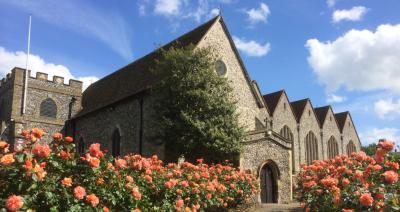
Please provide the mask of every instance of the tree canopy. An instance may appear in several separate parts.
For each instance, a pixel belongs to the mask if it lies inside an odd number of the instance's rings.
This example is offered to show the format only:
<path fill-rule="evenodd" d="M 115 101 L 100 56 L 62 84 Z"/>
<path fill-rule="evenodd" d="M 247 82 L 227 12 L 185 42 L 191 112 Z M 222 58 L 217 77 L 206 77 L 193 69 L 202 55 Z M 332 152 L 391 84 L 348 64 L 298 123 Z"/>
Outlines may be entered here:
<path fill-rule="evenodd" d="M 237 163 L 241 147 L 240 142 L 243 136 L 243 130 L 238 121 L 238 116 L 232 90 L 226 78 L 217 74 L 214 67 L 215 59 L 211 50 L 206 48 L 200 49 L 196 49 L 192 46 L 183 48 L 171 48 L 167 50 L 161 50 L 161 57 L 158 59 L 154 68 L 154 73 L 161 78 L 160 82 L 152 88 L 152 92 L 159 95 L 159 99 L 155 104 L 157 115 L 155 119 L 155 123 L 159 128 L 160 132 L 157 138 L 165 142 L 166 152 L 167 159 L 174 160 L 182 154 L 190 161 L 200 158 L 204 158 L 210 162 L 220 162 L 227 159 Z"/>

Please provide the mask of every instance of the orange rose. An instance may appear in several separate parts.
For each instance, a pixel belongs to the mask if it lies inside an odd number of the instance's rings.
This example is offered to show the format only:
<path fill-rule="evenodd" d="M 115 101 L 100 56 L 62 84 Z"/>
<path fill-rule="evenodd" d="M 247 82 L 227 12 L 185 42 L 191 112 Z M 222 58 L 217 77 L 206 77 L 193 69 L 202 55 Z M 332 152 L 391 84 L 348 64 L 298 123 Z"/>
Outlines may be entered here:
<path fill-rule="evenodd" d="M 78 199 L 83 199 L 86 195 L 86 191 L 83 187 L 79 186 L 78 186 L 74 188 L 74 197 Z"/>
<path fill-rule="evenodd" d="M 42 129 L 38 128 L 33 128 L 31 131 L 32 135 L 37 138 L 40 139 L 43 137 L 44 133 L 44 131 Z"/>
<path fill-rule="evenodd" d="M 361 195 L 359 199 L 359 200 L 361 204 L 362 205 L 368 207 L 372 205 L 374 199 L 373 198 L 370 193 L 366 193 L 362 195 Z"/>
<path fill-rule="evenodd" d="M 103 178 L 99 178 L 96 182 L 97 185 L 103 185 L 105 182 Z"/>
<path fill-rule="evenodd" d="M 200 190 L 197 188 L 192 188 L 191 192 L 194 194 L 200 193 Z"/>
<path fill-rule="evenodd" d="M 22 166 L 27 170 L 29 170 L 33 168 L 32 160 L 33 159 L 29 158 L 25 160 L 25 164 Z"/>
<path fill-rule="evenodd" d="M 128 182 L 132 183 L 134 181 L 133 177 L 132 177 L 129 175 L 128 175 L 125 177 Z"/>
<path fill-rule="evenodd" d="M 385 164 L 388 166 L 389 166 L 395 170 L 399 170 L 399 164 L 396 162 L 388 161 L 387 160 Z"/>
<path fill-rule="evenodd" d="M 42 158 L 46 158 L 50 156 L 51 152 L 51 150 L 47 144 L 42 145 L 40 144 L 36 144 L 33 150 L 32 151 L 33 154 L 37 156 Z"/>
<path fill-rule="evenodd" d="M 99 199 L 95 194 L 91 194 L 86 196 L 86 201 L 90 203 L 92 206 L 92 207 L 96 207 L 99 203 Z"/>
<path fill-rule="evenodd" d="M 141 200 L 141 196 L 142 198 L 140 191 L 139 193 L 139 189 L 140 188 L 136 187 L 132 189 L 132 194 L 136 200 Z"/>
<path fill-rule="evenodd" d="M 322 185 L 323 184 L 325 187 L 329 187 L 336 186 L 338 184 L 338 180 L 332 177 L 329 176 L 325 178 L 320 181 Z"/>
<path fill-rule="evenodd" d="M 310 181 L 308 182 L 304 182 L 303 185 L 304 188 L 308 189 L 316 185 L 316 182 L 314 181 Z"/>
<path fill-rule="evenodd" d="M 374 171 L 380 171 L 382 168 L 383 167 L 377 164 L 372 167 Z"/>
<path fill-rule="evenodd" d="M 343 178 L 342 183 L 343 187 L 345 187 L 350 184 L 350 180 L 346 178 Z"/>
<path fill-rule="evenodd" d="M 65 178 L 61 181 L 62 185 L 63 185 L 67 187 L 73 186 L 72 185 L 72 178 Z"/>
<path fill-rule="evenodd" d="M 62 139 L 63 135 L 60 133 L 58 132 L 53 134 L 53 139 L 56 141 L 58 141 Z"/>
<path fill-rule="evenodd" d="M 395 143 L 391 141 L 385 140 L 384 141 L 380 141 L 378 144 L 381 148 L 389 152 L 390 151 L 394 149 Z"/>
<path fill-rule="evenodd" d="M 152 177 L 148 175 L 145 175 L 144 178 L 148 183 L 152 183 Z"/>
<path fill-rule="evenodd" d="M 8 154 L 4 155 L 2 158 L 1 156 L 0 162 L 1 164 L 6 166 L 10 165 L 15 162 L 14 155 L 12 154 Z"/>
<path fill-rule="evenodd" d="M 91 156 L 95 157 L 99 157 L 99 158 L 103 157 L 104 154 L 103 153 L 100 149 L 100 144 L 98 143 L 93 143 L 95 144 L 91 144 L 89 148 L 89 152 Z"/>
<path fill-rule="evenodd" d="M 22 197 L 21 196 L 13 195 L 11 197 L 10 195 L 6 201 L 5 206 L 8 210 L 13 212 L 16 211 L 17 211 L 23 207 L 24 203 L 24 201 Z"/>
<path fill-rule="evenodd" d="M 363 177 L 363 172 L 359 170 L 356 170 L 354 176 L 355 179 L 357 179 L 361 180 Z"/>
<path fill-rule="evenodd" d="M 186 188 L 186 187 L 190 186 L 189 185 L 188 181 L 182 181 L 181 183 L 182 187 Z"/>
<path fill-rule="evenodd" d="M 168 189 L 172 188 L 173 186 L 173 185 L 170 181 L 166 181 L 168 182 L 164 183 L 164 187 Z"/>
<path fill-rule="evenodd" d="M 4 149 L 8 147 L 10 145 L 8 143 L 4 141 L 0 141 L 0 149 Z"/>
<path fill-rule="evenodd" d="M 109 212 L 109 208 L 105 206 L 103 208 L 103 212 Z"/>
<path fill-rule="evenodd" d="M 67 159 L 71 158 L 72 154 L 71 156 L 71 153 L 63 150 L 61 150 L 59 154 L 59 156 L 63 159 Z"/>
<path fill-rule="evenodd" d="M 333 202 L 335 205 L 340 205 L 342 202 L 342 198 L 341 200 L 340 194 L 338 195 L 334 195 Z"/>
<path fill-rule="evenodd" d="M 353 210 L 351 209 L 342 209 L 342 212 L 353 212 Z"/>
<path fill-rule="evenodd" d="M 35 164 L 34 168 L 33 166 L 33 171 L 36 175 L 39 181 L 42 181 L 47 174 L 47 173 L 48 172 L 44 171 L 44 167 L 41 166 L 37 164 Z"/>
<path fill-rule="evenodd" d="M 93 157 L 89 158 L 89 161 L 88 161 L 91 167 L 99 167 L 100 163 L 100 160 L 99 159 L 95 157 Z"/>
<path fill-rule="evenodd" d="M 71 143 L 73 142 L 73 138 L 68 136 L 67 138 L 66 136 L 64 140 L 66 141 L 64 142 Z"/>
<path fill-rule="evenodd" d="M 176 200 L 176 202 L 175 207 L 178 212 L 182 207 L 184 205 L 184 201 L 181 199 L 180 199 Z"/>
<path fill-rule="evenodd" d="M 396 183 L 398 180 L 398 174 L 396 172 L 392 171 L 387 171 L 382 174 L 382 175 L 385 179 L 385 181 L 391 184 Z"/>
<path fill-rule="evenodd" d="M 127 161 L 123 159 L 115 159 L 115 163 L 118 168 L 126 168 L 127 166 Z"/>

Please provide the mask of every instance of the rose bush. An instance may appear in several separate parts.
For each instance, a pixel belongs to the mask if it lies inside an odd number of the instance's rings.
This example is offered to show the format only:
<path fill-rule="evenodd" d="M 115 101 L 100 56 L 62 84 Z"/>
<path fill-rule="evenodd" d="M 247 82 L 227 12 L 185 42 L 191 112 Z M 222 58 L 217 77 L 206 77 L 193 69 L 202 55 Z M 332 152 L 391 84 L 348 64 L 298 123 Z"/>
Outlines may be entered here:
<path fill-rule="evenodd" d="M 33 129 L 22 133 L 26 140 L 23 150 L 15 152 L 8 152 L 8 143 L 0 142 L 0 204 L 3 210 L 14 211 L 31 209 L 37 211 L 198 211 L 221 210 L 225 208 L 233 207 L 243 202 L 257 191 L 257 182 L 253 175 L 242 172 L 232 166 L 219 164 L 213 165 L 204 164 L 200 158 L 196 164 L 185 162 L 179 165 L 173 163 L 165 165 L 155 156 L 148 158 L 137 155 L 127 155 L 123 157 L 115 158 L 101 151 L 100 144 L 91 144 L 85 155 L 76 155 L 72 137 L 64 137 L 58 133 L 53 136 L 54 142 L 47 144 L 41 141 L 44 132 L 39 129 Z"/>
<path fill-rule="evenodd" d="M 399 174 L 399 162 L 388 156 L 387 152 L 392 151 L 395 143 L 388 141 L 379 142 L 375 157 L 367 156 L 364 152 L 354 153 L 350 156 L 338 156 L 333 159 L 321 161 L 313 161 L 312 165 L 302 165 L 302 170 L 298 177 L 298 198 L 302 205 L 308 211 L 400 211 L 400 184 L 398 180 Z"/>

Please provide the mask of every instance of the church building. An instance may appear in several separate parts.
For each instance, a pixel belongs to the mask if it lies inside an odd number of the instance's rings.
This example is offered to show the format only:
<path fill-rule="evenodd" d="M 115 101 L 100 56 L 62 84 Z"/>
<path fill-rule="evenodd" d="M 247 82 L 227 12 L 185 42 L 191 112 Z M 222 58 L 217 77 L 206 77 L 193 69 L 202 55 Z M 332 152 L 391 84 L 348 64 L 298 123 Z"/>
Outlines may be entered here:
<path fill-rule="evenodd" d="M 177 43 L 182 46 L 193 45 L 197 48 L 211 47 L 217 56 L 216 72 L 222 77 L 227 78 L 233 90 L 233 94 L 237 100 L 236 104 L 240 123 L 244 127 L 246 134 L 243 144 L 243 151 L 240 158 L 240 167 L 255 174 L 260 181 L 261 190 L 258 201 L 268 203 L 287 203 L 291 201 L 294 184 L 294 177 L 300 170 L 300 164 L 309 164 L 314 160 L 331 158 L 341 154 L 350 154 L 361 149 L 361 143 L 349 112 L 335 113 L 330 106 L 314 108 L 309 98 L 291 102 L 284 90 L 262 95 L 256 81 L 252 80 L 239 54 L 226 25 L 220 15 L 207 22 L 161 47 L 167 49 Z M 1 139 L 6 140 L 17 147 L 21 130 L 36 127 L 44 128 L 50 135 L 58 130 L 74 137 L 78 152 L 83 153 L 91 143 L 98 142 L 114 156 L 136 153 L 148 156 L 156 154 L 162 159 L 164 155 L 164 144 L 151 139 L 155 130 L 150 121 L 157 113 L 152 106 L 156 98 L 148 91 L 157 82 L 150 70 L 159 55 L 154 51 L 116 71 L 92 84 L 82 94 L 82 83 L 71 79 L 67 85 L 62 77 L 55 76 L 53 80 L 48 80 L 46 74 L 39 73 L 34 77 L 28 76 L 27 93 L 24 92 L 24 82 L 25 70 L 15 67 L 8 76 L 0 82 L 0 105 Z M 24 94 L 28 98 L 24 104 Z"/>

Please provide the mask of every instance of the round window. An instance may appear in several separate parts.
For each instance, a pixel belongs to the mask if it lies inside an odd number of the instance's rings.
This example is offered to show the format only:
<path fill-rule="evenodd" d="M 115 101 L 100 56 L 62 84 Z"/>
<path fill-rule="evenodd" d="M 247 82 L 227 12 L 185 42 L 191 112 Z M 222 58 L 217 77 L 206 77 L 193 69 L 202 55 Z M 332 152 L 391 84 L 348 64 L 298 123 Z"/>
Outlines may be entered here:
<path fill-rule="evenodd" d="M 221 60 L 217 60 L 215 64 L 215 69 L 218 75 L 220 76 L 224 76 L 226 74 L 227 70 L 225 63 Z"/>

